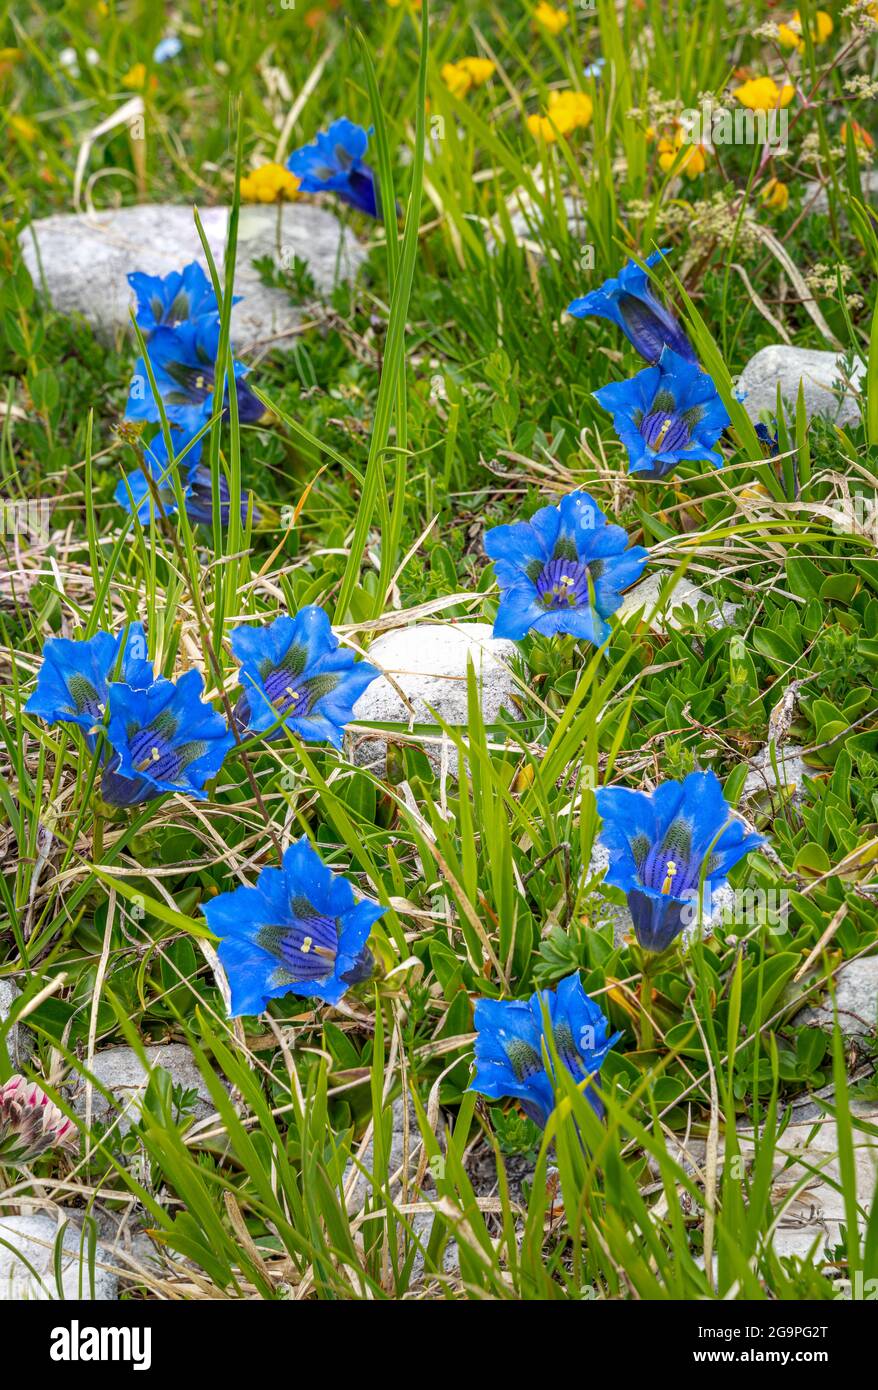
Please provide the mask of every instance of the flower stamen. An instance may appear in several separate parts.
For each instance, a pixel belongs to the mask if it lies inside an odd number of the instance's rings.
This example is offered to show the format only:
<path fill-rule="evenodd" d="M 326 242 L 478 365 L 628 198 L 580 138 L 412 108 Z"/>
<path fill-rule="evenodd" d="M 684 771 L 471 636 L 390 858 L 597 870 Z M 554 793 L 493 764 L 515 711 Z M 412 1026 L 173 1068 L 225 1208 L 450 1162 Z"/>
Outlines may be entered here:
<path fill-rule="evenodd" d="M 666 864 L 666 876 L 662 886 L 661 893 L 665 896 L 671 892 L 673 879 L 678 872 L 676 863 L 670 859 Z"/>

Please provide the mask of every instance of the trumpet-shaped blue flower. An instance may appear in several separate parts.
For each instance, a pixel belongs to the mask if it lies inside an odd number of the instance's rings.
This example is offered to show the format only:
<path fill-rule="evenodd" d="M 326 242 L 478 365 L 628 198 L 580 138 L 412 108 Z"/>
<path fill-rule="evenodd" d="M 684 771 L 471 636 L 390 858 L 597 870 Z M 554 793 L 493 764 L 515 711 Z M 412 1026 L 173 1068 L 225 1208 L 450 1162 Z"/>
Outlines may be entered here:
<path fill-rule="evenodd" d="M 281 868 L 264 868 L 254 887 L 241 887 L 212 899 L 201 907 L 211 931 L 221 939 L 218 953 L 231 987 L 231 1016 L 256 1015 L 265 1009 L 269 1000 L 288 994 L 315 997 L 334 1005 L 350 986 L 370 978 L 375 964 L 367 943 L 373 923 L 388 910 L 371 900 L 356 901 L 351 883 L 331 873 L 304 837 L 285 851 Z"/>
<path fill-rule="evenodd" d="M 324 610 L 315 604 L 301 609 L 295 617 L 281 616 L 266 627 L 241 626 L 231 633 L 232 652 L 241 663 L 240 683 L 244 691 L 235 709 L 237 727 L 253 733 L 265 732 L 281 718 L 284 726 L 307 742 L 328 742 L 341 749 L 344 727 L 353 717 L 353 704 L 380 672 L 368 662 L 356 660 L 351 650 L 340 646 Z"/>
<path fill-rule="evenodd" d="M 474 1018 L 477 1035 L 475 1047 L 476 1073 L 467 1088 L 494 1099 L 515 1097 L 529 1118 L 543 1128 L 555 1104 L 555 1083 L 546 1063 L 551 1064 L 551 1053 L 544 1054 L 545 1028 L 540 994 L 537 990 L 528 1001 L 498 1001 L 482 999 L 475 1004 Z M 595 1078 L 612 1046 L 622 1036 L 618 1031 L 610 1036 L 608 1021 L 597 1005 L 584 991 L 578 974 L 563 979 L 554 990 L 544 990 L 541 997 L 549 1013 L 553 1038 L 558 1057 L 578 1083 Z M 602 1115 L 602 1105 L 590 1084 L 584 1092 L 598 1115 Z"/>
<path fill-rule="evenodd" d="M 174 328 L 160 327 L 153 333 L 149 343 L 149 359 L 158 392 L 163 401 L 168 420 L 193 435 L 201 428 L 212 413 L 215 384 L 214 366 L 218 349 L 220 326 L 216 315 L 189 320 Z M 143 359 L 136 361 L 125 417 L 133 420 L 159 421 L 160 415 Z M 264 408 L 242 380 L 248 368 L 236 361 L 234 367 L 239 417 L 243 423 L 253 423 L 263 416 Z"/>
<path fill-rule="evenodd" d="M 704 898 L 727 881 L 728 872 L 741 858 L 764 842 L 758 834 L 746 833 L 740 822 L 734 819 L 718 779 L 712 771 L 691 773 L 682 782 L 670 781 L 661 784 L 650 794 L 612 786 L 596 790 L 597 808 L 603 823 L 599 840 L 610 851 L 606 881 L 625 890 L 638 942 L 646 950 L 657 952 L 667 949 L 686 926 L 697 921 L 701 876 L 704 872 Z"/>
<path fill-rule="evenodd" d="M 569 633 L 600 646 L 610 631 L 605 619 L 620 606 L 622 591 L 640 577 L 649 553 L 641 546 L 629 547 L 627 533 L 619 526 L 607 524 L 606 517 L 588 493 L 577 491 L 562 499 L 559 505 L 539 509 L 528 522 L 497 526 L 485 533 L 485 552 L 491 557 L 502 596 L 494 627 L 495 636 L 521 640 L 530 629 L 541 634 Z"/>
<path fill-rule="evenodd" d="M 313 142 L 293 152 L 288 159 L 287 167 L 300 181 L 301 190 L 308 193 L 333 192 L 343 202 L 373 218 L 380 217 L 377 199 L 375 173 L 363 160 L 370 133 L 345 117 L 332 123 L 328 130 L 319 132 Z"/>
<path fill-rule="evenodd" d="M 26 712 L 40 717 L 48 723 L 74 723 L 85 731 L 90 745 L 94 746 L 98 726 L 102 725 L 108 705 L 110 684 L 113 680 L 126 681 L 133 689 L 142 690 L 154 681 L 153 668 L 147 658 L 147 648 L 143 625 L 137 621 L 115 636 L 102 630 L 86 641 L 52 637 L 46 641 L 36 688 L 24 707 Z"/>
<path fill-rule="evenodd" d="M 206 799 L 205 783 L 216 775 L 235 740 L 222 715 L 201 699 L 204 684 L 200 673 L 190 669 L 175 682 L 160 677 L 146 689 L 135 689 L 125 683 L 110 685 L 108 739 L 116 755 L 102 779 L 102 795 L 110 804 L 125 805 L 150 800 L 164 792 L 182 792 L 200 799 Z"/>
<path fill-rule="evenodd" d="M 610 278 L 597 289 L 573 301 L 566 311 L 574 317 L 598 316 L 611 320 L 621 328 L 640 355 L 652 364 L 658 362 L 664 348 L 668 347 L 690 362 L 697 362 L 696 354 L 685 332 L 674 314 L 655 297 L 649 277 L 635 262 L 629 261 L 616 278 Z M 661 260 L 666 252 L 658 251 L 647 257 L 645 263 L 650 269 Z"/>
<path fill-rule="evenodd" d="M 154 484 L 151 488 L 145 470 L 135 470 L 121 479 L 114 493 L 115 501 L 131 515 L 135 510 L 142 525 L 148 525 L 151 512 L 155 509 L 158 515 L 173 516 L 177 510 L 177 499 L 169 476 L 167 449 L 160 433 L 144 449 L 144 461 L 148 467 Z M 213 516 L 211 472 L 208 466 L 200 462 L 202 440 L 198 440 L 185 456 L 186 480 L 183 494 L 187 516 L 192 524 L 212 525 Z M 219 477 L 220 516 L 223 527 L 227 527 L 231 508 L 230 488 L 222 470 Z M 248 500 L 245 494 L 241 499 L 241 518 L 246 521 Z M 173 441 L 178 452 L 186 447 L 188 437 Z M 156 504 L 155 490 L 162 504 L 160 510 Z M 254 509 L 254 521 L 260 514 Z"/>
<path fill-rule="evenodd" d="M 665 349 L 658 365 L 644 369 L 627 381 L 611 383 L 593 392 L 600 405 L 612 414 L 615 431 L 628 450 L 630 472 L 654 479 L 664 477 L 681 461 L 707 460 L 719 468 L 723 464 L 722 454 L 712 448 L 730 420 L 711 377 L 673 351 Z"/>
<path fill-rule="evenodd" d="M 211 283 L 201 266 L 193 261 L 180 272 L 172 272 L 164 277 L 154 276 L 141 272 L 131 272 L 127 278 L 137 297 L 136 321 L 146 336 L 161 327 L 173 328 L 186 321 L 218 314 L 218 303 Z"/>

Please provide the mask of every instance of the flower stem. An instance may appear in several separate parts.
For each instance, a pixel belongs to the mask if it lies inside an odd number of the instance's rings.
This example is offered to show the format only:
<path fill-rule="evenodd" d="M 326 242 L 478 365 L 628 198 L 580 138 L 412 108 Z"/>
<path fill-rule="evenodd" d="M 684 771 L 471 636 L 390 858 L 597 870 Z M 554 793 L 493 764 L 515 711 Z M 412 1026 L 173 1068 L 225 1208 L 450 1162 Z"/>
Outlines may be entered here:
<path fill-rule="evenodd" d="M 641 1016 L 640 1021 L 640 1044 L 641 1050 L 651 1050 L 654 1045 L 654 1034 L 650 1014 L 652 1003 L 652 956 L 644 954 L 640 991 Z"/>
<path fill-rule="evenodd" d="M 103 830 L 104 822 L 102 816 L 96 815 L 94 819 L 93 838 L 93 860 L 96 865 L 101 862 L 103 851 Z"/>

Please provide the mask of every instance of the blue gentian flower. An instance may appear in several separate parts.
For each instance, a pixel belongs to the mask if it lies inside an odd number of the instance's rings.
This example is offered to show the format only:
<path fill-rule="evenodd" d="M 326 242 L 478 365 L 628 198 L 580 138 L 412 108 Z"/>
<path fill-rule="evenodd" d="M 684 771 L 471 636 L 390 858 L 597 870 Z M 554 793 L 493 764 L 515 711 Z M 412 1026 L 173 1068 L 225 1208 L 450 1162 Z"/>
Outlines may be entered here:
<path fill-rule="evenodd" d="M 205 783 L 216 775 L 235 740 L 223 717 L 201 699 L 204 684 L 200 672 L 190 669 L 175 682 L 160 677 L 146 689 L 135 689 L 124 683 L 110 685 L 108 739 L 116 755 L 102 777 L 102 794 L 107 802 L 117 805 L 129 805 L 152 799 L 164 792 L 182 792 L 205 800 Z"/>
<path fill-rule="evenodd" d="M 375 172 L 363 162 L 370 133 L 345 117 L 333 122 L 328 130 L 319 132 L 313 142 L 293 152 L 287 162 L 287 167 L 300 181 L 301 191 L 309 193 L 332 192 L 343 202 L 373 218 L 379 218 Z"/>
<path fill-rule="evenodd" d="M 314 997 L 335 1005 L 351 985 L 367 980 L 373 972 L 375 962 L 366 943 L 374 922 L 388 910 L 365 898 L 356 903 L 350 881 L 332 874 L 304 837 L 285 851 L 281 868 L 263 869 L 254 887 L 243 886 L 220 895 L 201 906 L 211 931 L 222 940 L 217 951 L 231 986 L 231 1016 L 257 1015 L 266 1008 L 269 1000 L 288 994 Z"/>
<path fill-rule="evenodd" d="M 596 790 L 597 808 L 603 823 L 599 839 L 610 851 L 606 882 L 625 890 L 638 942 L 646 950 L 657 952 L 667 949 L 681 932 L 697 918 L 701 874 L 704 869 L 704 900 L 726 882 L 728 872 L 741 858 L 764 842 L 758 834 L 746 833 L 740 822 L 734 819 L 717 776 L 711 771 L 690 773 L 682 782 L 663 782 L 650 794 L 612 786 Z"/>
<path fill-rule="evenodd" d="M 160 327 L 152 334 L 149 344 L 149 358 L 158 391 L 163 400 L 168 420 L 192 435 L 199 431 L 213 412 L 214 368 L 219 342 L 220 327 L 217 316 L 188 320 L 174 328 Z M 153 395 L 143 359 L 139 358 L 136 363 L 126 411 L 126 418 L 143 421 L 158 421 L 161 417 Z M 237 360 L 234 364 L 239 416 L 242 423 L 253 423 L 262 417 L 265 409 L 241 379 L 249 369 Z"/>
<path fill-rule="evenodd" d="M 165 515 L 169 517 L 176 513 L 177 503 L 168 465 L 168 453 L 163 434 L 159 433 L 143 447 L 144 463 L 158 492 Z M 151 512 L 156 506 L 154 494 L 149 485 L 147 472 L 142 469 L 137 469 L 126 475 L 118 483 L 114 493 L 114 499 L 129 515 L 136 510 L 141 525 L 148 525 Z M 190 437 L 178 430 L 172 429 L 171 436 L 177 455 L 189 444 Z M 191 467 L 197 464 L 201 453 L 202 441 L 198 440 L 189 450 L 183 462 Z"/>
<path fill-rule="evenodd" d="M 173 328 L 189 320 L 218 314 L 218 304 L 212 284 L 199 264 L 193 261 L 180 272 L 172 272 L 164 277 L 154 276 L 141 272 L 128 273 L 128 280 L 137 297 L 136 322 L 147 336 L 160 327 Z"/>
<path fill-rule="evenodd" d="M 484 548 L 493 561 L 501 598 L 493 635 L 520 640 L 530 630 L 543 634 L 569 633 L 600 646 L 610 631 L 605 619 L 621 605 L 620 592 L 638 579 L 648 559 L 648 552 L 640 545 L 626 549 L 629 537 L 621 527 L 607 524 L 606 518 L 589 493 L 577 491 L 562 499 L 559 505 L 539 509 L 528 522 L 497 526 L 485 533 Z"/>
<path fill-rule="evenodd" d="M 762 443 L 768 446 L 771 458 L 779 455 L 779 443 L 778 430 L 775 423 L 775 428 L 773 434 L 767 425 L 761 421 L 756 423 L 755 428 L 755 433 Z"/>
<path fill-rule="evenodd" d="M 553 1076 L 546 1070 L 544 1021 L 539 990 L 527 1001 L 498 1001 L 481 999 L 475 1004 L 474 1019 L 477 1036 L 475 1046 L 476 1073 L 467 1088 L 494 1099 L 515 1097 L 527 1116 L 543 1128 L 556 1103 Z M 554 1043 L 559 1057 L 577 1082 L 594 1079 L 621 1032 L 609 1035 L 608 1022 L 596 1003 L 584 991 L 578 974 L 562 979 L 555 990 L 542 991 L 542 999 L 549 1012 Z M 590 1084 L 584 1093 L 599 1116 L 603 1113 L 599 1099 Z"/>
<path fill-rule="evenodd" d="M 301 609 L 295 617 L 281 616 L 266 627 L 241 626 L 231 632 L 232 651 L 241 664 L 239 679 L 243 690 L 234 714 L 239 728 L 251 733 L 265 732 L 282 717 L 284 726 L 307 742 L 329 742 L 337 748 L 342 746 L 344 726 L 353 718 L 353 704 L 380 672 L 368 662 L 355 660 L 353 651 L 340 646 L 324 610 L 315 604 Z"/>
<path fill-rule="evenodd" d="M 598 316 L 609 319 L 619 326 L 642 357 L 650 363 L 657 363 L 664 348 L 668 347 L 690 362 L 697 362 L 695 351 L 675 315 L 654 296 L 649 277 L 635 262 L 629 261 L 616 278 L 609 278 L 597 289 L 571 302 L 566 311 L 574 317 Z M 645 263 L 650 268 L 657 264 L 666 253 L 659 250 L 647 257 Z"/>
<path fill-rule="evenodd" d="M 102 725 L 108 705 L 110 684 L 114 680 L 124 681 L 135 690 L 141 690 L 153 683 L 153 667 L 147 659 L 147 648 L 143 625 L 136 621 L 116 636 L 100 629 L 91 639 L 79 640 L 52 637 L 46 641 L 36 688 L 24 707 L 26 712 L 40 717 L 50 724 L 61 722 L 75 724 L 85 731 L 90 746 L 94 748 L 98 726 Z"/>
<path fill-rule="evenodd" d="M 663 478 L 681 461 L 705 460 L 722 468 L 722 455 L 712 447 L 731 421 L 711 377 L 675 352 L 665 349 L 658 365 L 643 369 L 628 381 L 611 383 L 593 392 L 600 405 L 612 414 L 615 431 L 628 450 L 630 473 L 638 473 L 648 478 Z"/>
<path fill-rule="evenodd" d="M 212 484 L 210 467 L 200 461 L 202 440 L 198 440 L 186 453 L 184 461 L 187 467 L 184 497 L 186 513 L 192 525 L 201 524 L 209 526 L 213 523 Z M 156 505 L 154 493 L 143 469 L 137 469 L 125 476 L 115 488 L 114 499 L 129 515 L 136 510 L 141 525 L 148 525 L 151 512 Z M 163 436 L 159 433 L 144 449 L 144 461 L 148 465 L 166 517 L 172 517 L 177 511 L 177 499 L 168 473 L 167 452 Z M 227 527 L 231 508 L 229 483 L 221 470 L 219 478 L 220 516 L 222 526 Z M 249 500 L 243 495 L 240 504 L 242 521 L 246 521 Z M 179 454 L 189 442 L 187 435 L 173 442 Z M 253 520 L 259 520 L 259 512 L 254 507 Z"/>
<path fill-rule="evenodd" d="M 210 467 L 203 463 L 197 463 L 190 470 L 188 476 L 188 484 L 184 495 L 187 515 L 191 523 L 209 526 L 213 523 L 212 479 Z M 231 507 L 231 495 L 229 485 L 224 473 L 220 471 L 218 485 L 221 523 L 224 528 L 228 526 Z M 240 500 L 240 510 L 242 522 L 246 522 L 248 511 L 248 495 L 243 493 Z M 254 508 L 252 514 L 254 522 L 258 521 L 260 515 L 258 509 Z"/>

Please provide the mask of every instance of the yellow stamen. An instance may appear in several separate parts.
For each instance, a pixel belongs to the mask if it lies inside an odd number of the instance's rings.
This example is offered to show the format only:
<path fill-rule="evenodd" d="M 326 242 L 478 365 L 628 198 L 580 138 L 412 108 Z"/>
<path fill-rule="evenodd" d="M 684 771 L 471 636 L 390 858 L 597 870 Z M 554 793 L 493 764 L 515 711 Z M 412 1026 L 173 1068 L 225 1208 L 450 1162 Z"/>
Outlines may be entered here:
<path fill-rule="evenodd" d="M 308 954 L 311 950 L 313 943 L 312 937 L 306 936 L 304 938 L 300 949 L 302 954 Z"/>
<path fill-rule="evenodd" d="M 671 893 L 672 883 L 673 879 L 678 872 L 677 867 L 674 861 L 668 861 L 666 865 L 666 877 L 662 886 L 661 892 L 665 895 Z"/>
<path fill-rule="evenodd" d="M 331 960 L 335 960 L 337 953 L 330 948 L 317 945 L 313 948 L 315 953 Z"/>
<path fill-rule="evenodd" d="M 144 771 L 150 764 L 159 761 L 161 756 L 159 749 L 154 746 L 151 750 L 149 755 L 137 766 L 136 771 Z"/>
<path fill-rule="evenodd" d="M 670 428 L 672 421 L 669 416 L 663 423 L 657 436 L 653 448 L 659 450 L 667 433 Z"/>

